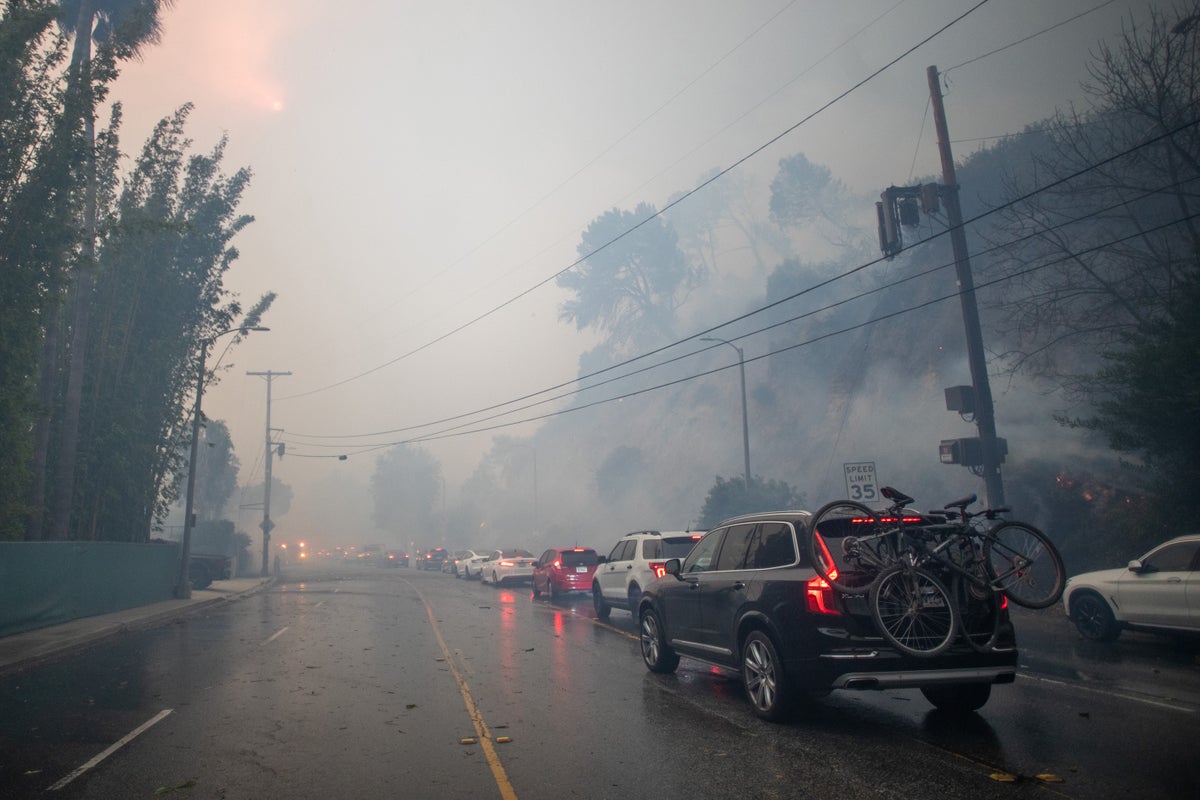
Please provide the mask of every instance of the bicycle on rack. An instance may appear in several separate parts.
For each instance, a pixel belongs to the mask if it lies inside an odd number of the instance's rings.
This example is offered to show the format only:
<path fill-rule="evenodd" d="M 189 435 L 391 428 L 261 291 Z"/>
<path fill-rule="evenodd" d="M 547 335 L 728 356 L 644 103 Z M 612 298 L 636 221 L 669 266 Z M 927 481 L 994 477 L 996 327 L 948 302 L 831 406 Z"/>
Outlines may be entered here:
<path fill-rule="evenodd" d="M 873 619 L 885 638 L 903 652 L 927 657 L 947 650 L 958 632 L 975 649 L 985 652 L 992 648 L 999 628 L 1005 597 L 1028 608 L 1045 608 L 1060 599 L 1066 577 L 1059 552 L 1044 534 L 1029 524 L 1000 518 L 1009 508 L 966 511 L 977 498 L 973 494 L 945 505 L 942 510 L 921 515 L 907 508 L 914 499 L 888 486 L 880 491 L 892 504 L 881 513 L 854 501 L 836 501 L 823 506 L 812 519 L 809 536 L 814 568 L 832 587 L 846 593 L 868 596 Z"/>

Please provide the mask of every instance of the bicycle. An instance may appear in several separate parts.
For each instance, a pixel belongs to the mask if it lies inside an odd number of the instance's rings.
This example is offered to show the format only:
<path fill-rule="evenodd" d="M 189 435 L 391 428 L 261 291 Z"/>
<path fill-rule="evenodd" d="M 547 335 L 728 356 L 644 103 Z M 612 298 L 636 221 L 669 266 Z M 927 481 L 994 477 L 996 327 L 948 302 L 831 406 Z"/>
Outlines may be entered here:
<path fill-rule="evenodd" d="M 833 587 L 846 593 L 868 595 L 873 619 L 884 637 L 901 651 L 916 655 L 933 656 L 952 645 L 956 629 L 971 647 L 986 653 L 995 645 L 1005 595 L 1024 607 L 1043 608 L 1059 600 L 1065 580 L 1061 557 L 1049 538 L 1029 524 L 1006 520 L 985 529 L 972 521 L 981 518 L 994 521 L 1009 508 L 988 509 L 972 513 L 965 508 L 976 500 L 975 494 L 959 499 L 928 515 L 915 514 L 906 508 L 914 499 L 888 486 L 880 491 L 893 504 L 880 513 L 852 501 L 836 501 L 821 508 L 811 520 L 809 542 L 814 569 Z M 950 589 L 946 585 L 943 576 L 950 576 Z M 841 562 L 832 553 L 840 549 Z"/>

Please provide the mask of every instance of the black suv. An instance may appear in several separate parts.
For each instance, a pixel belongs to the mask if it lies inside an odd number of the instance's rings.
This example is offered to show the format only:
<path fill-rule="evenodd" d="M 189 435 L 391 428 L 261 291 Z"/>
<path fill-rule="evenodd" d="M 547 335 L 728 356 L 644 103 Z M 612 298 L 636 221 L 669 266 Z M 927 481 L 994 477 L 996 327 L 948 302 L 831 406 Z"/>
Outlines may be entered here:
<path fill-rule="evenodd" d="M 666 563 L 667 575 L 646 587 L 638 608 L 642 657 L 651 672 L 674 673 L 681 655 L 741 672 L 749 699 L 757 716 L 774 721 L 786 718 L 800 695 L 822 695 L 834 689 L 871 689 L 920 688 L 927 699 L 940 709 L 961 712 L 977 710 L 988 701 L 992 684 L 1013 682 L 1017 655 L 1014 632 L 1006 610 L 1000 610 L 996 635 L 986 650 L 962 635 L 947 651 L 930 658 L 905 654 L 890 646 L 873 625 L 866 595 L 837 593 L 813 570 L 803 547 L 811 514 L 799 511 L 748 515 L 727 520 L 705 535 L 684 560 L 672 559 Z"/>

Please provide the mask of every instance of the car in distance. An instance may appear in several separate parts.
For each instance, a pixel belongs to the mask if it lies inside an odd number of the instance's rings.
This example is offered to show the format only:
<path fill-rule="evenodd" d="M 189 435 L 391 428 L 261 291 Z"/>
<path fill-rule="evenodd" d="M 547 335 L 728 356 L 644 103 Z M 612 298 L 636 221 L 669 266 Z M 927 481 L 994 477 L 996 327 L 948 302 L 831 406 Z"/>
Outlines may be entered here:
<path fill-rule="evenodd" d="M 450 559 L 446 560 L 449 567 L 447 571 L 459 578 L 466 578 L 466 562 L 480 556 L 479 552 L 467 549 L 455 551 Z"/>
<path fill-rule="evenodd" d="M 383 555 L 380 566 L 388 567 L 392 568 L 409 566 L 409 557 L 406 552 L 398 550 L 388 550 Z"/>
<path fill-rule="evenodd" d="M 440 547 L 436 547 L 426 551 L 418 557 L 417 564 L 418 569 L 424 570 L 441 571 L 443 564 L 449 555 L 445 548 Z"/>
<path fill-rule="evenodd" d="M 1017 657 L 1015 637 L 1001 593 L 993 595 L 992 627 L 984 645 L 961 631 L 950 648 L 932 657 L 907 654 L 889 645 L 874 625 L 865 595 L 836 592 L 813 568 L 803 546 L 811 516 L 802 510 L 748 515 L 724 521 L 703 537 L 685 559 L 669 559 L 665 566 L 666 576 L 646 586 L 637 610 L 643 661 L 653 673 L 670 673 L 678 667 L 681 656 L 740 671 L 754 713 L 767 720 L 784 720 L 803 694 L 819 696 L 836 689 L 871 690 L 918 688 L 934 706 L 948 712 L 972 712 L 987 703 L 993 685 L 1015 680 Z"/>
<path fill-rule="evenodd" d="M 482 570 L 492 555 L 490 553 L 477 553 L 475 556 L 467 558 L 461 561 L 458 566 L 459 570 L 459 576 L 466 580 L 478 579 L 482 579 Z"/>
<path fill-rule="evenodd" d="M 532 595 L 536 598 L 545 593 L 552 600 L 556 600 L 562 595 L 574 592 L 590 592 L 594 573 L 598 565 L 598 555 L 594 549 L 581 547 L 561 547 L 547 549 L 534 565 L 532 576 Z"/>
<path fill-rule="evenodd" d="M 482 564 L 481 573 L 482 582 L 499 586 L 507 583 L 528 582 L 532 579 L 533 566 L 537 559 L 528 551 L 521 549 L 502 549 L 493 551 L 488 560 Z"/>
<path fill-rule="evenodd" d="M 665 564 L 668 559 L 686 557 L 691 549 L 702 536 L 704 531 L 687 531 L 665 532 L 647 530 L 628 533 L 619 540 L 607 557 L 602 557 L 592 579 L 593 606 L 598 619 L 607 619 L 612 608 L 627 610 L 635 616 L 643 588 L 665 573 Z"/>
<path fill-rule="evenodd" d="M 1125 628 L 1168 634 L 1200 634 L 1200 533 L 1172 539 L 1157 546 L 1125 567 L 1084 573 L 1068 579 L 1063 594 L 1064 610 L 1083 637 L 1097 641 L 1114 641 Z"/>

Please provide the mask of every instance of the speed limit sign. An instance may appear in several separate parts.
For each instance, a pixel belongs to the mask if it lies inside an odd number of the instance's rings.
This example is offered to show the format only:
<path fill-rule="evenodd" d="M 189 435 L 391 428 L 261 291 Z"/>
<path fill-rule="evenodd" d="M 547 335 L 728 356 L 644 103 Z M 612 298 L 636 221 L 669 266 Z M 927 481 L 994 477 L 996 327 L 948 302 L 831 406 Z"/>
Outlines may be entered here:
<path fill-rule="evenodd" d="M 879 498 L 879 494 L 874 462 L 856 462 L 844 464 L 845 477 L 847 489 L 847 498 L 853 501 L 866 503 L 875 501 Z"/>

